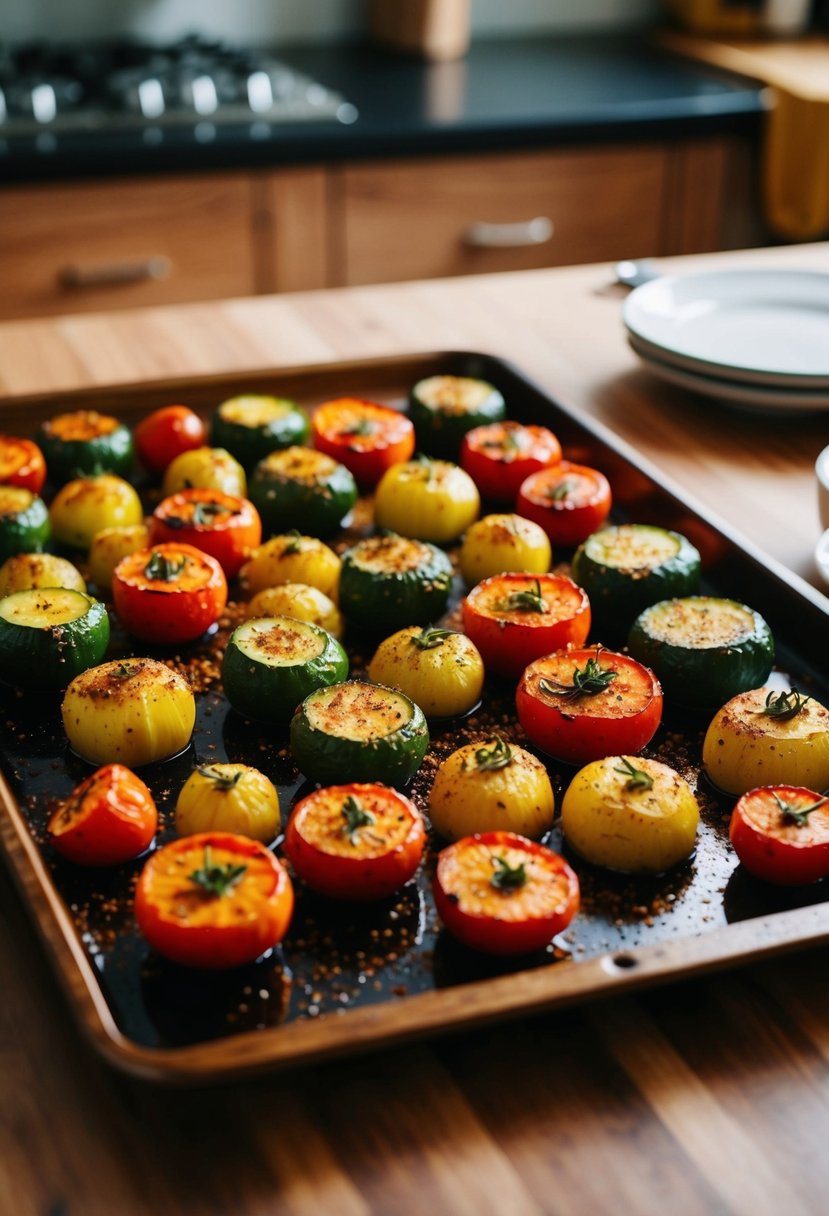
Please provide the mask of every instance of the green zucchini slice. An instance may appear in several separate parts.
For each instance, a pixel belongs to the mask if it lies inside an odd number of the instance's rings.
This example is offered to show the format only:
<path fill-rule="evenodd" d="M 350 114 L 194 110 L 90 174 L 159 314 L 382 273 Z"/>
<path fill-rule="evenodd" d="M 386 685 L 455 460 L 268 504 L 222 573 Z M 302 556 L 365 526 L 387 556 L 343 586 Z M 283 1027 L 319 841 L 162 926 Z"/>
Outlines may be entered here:
<path fill-rule="evenodd" d="M 106 653 L 110 634 L 109 617 L 103 604 L 80 591 L 64 588 L 35 588 L 16 592 L 0 600 L 0 676 L 9 683 L 31 688 L 64 688 L 81 672 L 100 663 Z"/>
<path fill-rule="evenodd" d="M 248 394 L 230 398 L 217 407 L 211 421 L 211 446 L 227 449 L 249 472 L 261 460 L 273 451 L 307 443 L 310 436 L 310 422 L 306 413 L 294 402 L 288 399 L 258 394 Z"/>
<path fill-rule="evenodd" d="M 51 534 L 49 514 L 45 503 L 40 497 L 21 487 L 0 486 L 0 562 L 19 553 L 35 553 L 42 552 Z"/>
<path fill-rule="evenodd" d="M 480 379 L 451 375 L 436 375 L 418 381 L 410 391 L 407 412 L 414 425 L 419 450 L 457 462 L 464 434 L 475 427 L 503 420 L 506 416 L 506 405 L 502 394 L 492 385 Z"/>
<path fill-rule="evenodd" d="M 768 624 L 757 611 L 737 601 L 704 596 L 692 596 L 662 601 L 645 609 L 634 622 L 628 637 L 628 646 L 632 656 L 652 669 L 662 683 L 666 696 L 690 708 L 717 708 L 739 693 L 763 685 L 770 672 L 774 658 L 774 640 Z"/>
<path fill-rule="evenodd" d="M 297 764 L 307 778 L 325 785 L 353 782 L 381 782 L 391 785 L 404 784 L 413 777 L 423 760 L 429 745 L 428 727 L 422 710 L 402 693 L 385 686 L 347 680 L 313 692 L 306 698 L 293 717 L 290 730 L 291 748 Z"/>
<path fill-rule="evenodd" d="M 351 624 L 371 629 L 384 628 L 388 633 L 408 625 L 435 622 L 446 612 L 453 579 L 452 565 L 445 552 L 429 542 L 389 534 L 366 538 L 343 553 L 339 590 L 339 607 Z"/>
<path fill-rule="evenodd" d="M 58 487 L 72 479 L 106 473 L 127 477 L 132 469 L 134 457 L 134 445 L 131 431 L 116 418 L 90 410 L 80 410 L 55 416 L 42 424 L 36 438 L 45 458 L 50 482 Z"/>
<path fill-rule="evenodd" d="M 265 533 L 269 535 L 286 532 L 300 524 L 304 533 L 321 538 L 330 536 L 337 532 L 357 501 L 358 491 L 354 477 L 346 467 L 325 454 L 303 446 L 292 446 L 280 451 L 273 451 L 255 466 L 248 488 L 248 496 L 259 511 Z"/>
<path fill-rule="evenodd" d="M 225 694 L 232 707 L 247 717 L 274 724 L 286 724 L 297 707 L 309 693 L 320 687 L 345 680 L 348 674 L 349 664 L 345 651 L 335 638 L 320 626 L 281 616 L 248 620 L 236 628 L 230 638 L 223 658 L 222 677 Z"/>
<path fill-rule="evenodd" d="M 693 595 L 698 590 L 701 564 L 700 553 L 683 534 L 656 526 L 641 524 L 624 524 L 604 527 L 587 538 L 574 554 L 572 565 L 572 578 L 587 592 L 595 620 L 599 623 L 627 631 L 635 617 L 648 606 L 663 600 Z"/>

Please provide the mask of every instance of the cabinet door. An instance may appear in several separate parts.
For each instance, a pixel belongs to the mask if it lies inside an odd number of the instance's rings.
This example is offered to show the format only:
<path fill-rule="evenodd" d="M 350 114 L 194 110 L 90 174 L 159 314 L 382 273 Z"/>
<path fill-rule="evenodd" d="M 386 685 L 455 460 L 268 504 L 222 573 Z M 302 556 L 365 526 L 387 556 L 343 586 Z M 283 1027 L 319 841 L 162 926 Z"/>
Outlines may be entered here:
<path fill-rule="evenodd" d="M 335 171 L 334 188 L 341 224 L 335 236 L 334 273 L 337 282 L 352 284 L 530 268 L 662 253 L 662 220 L 668 177 L 669 150 L 660 146 L 618 146 L 598 149 L 423 159 L 358 165 Z"/>
<path fill-rule="evenodd" d="M 253 180 L 246 175 L 216 174 L 86 183 L 9 187 L 0 191 L 0 262 L 4 289 L 0 298 L 0 315 L 5 318 L 169 303 L 247 294 L 255 290 L 256 282 L 252 219 Z"/>

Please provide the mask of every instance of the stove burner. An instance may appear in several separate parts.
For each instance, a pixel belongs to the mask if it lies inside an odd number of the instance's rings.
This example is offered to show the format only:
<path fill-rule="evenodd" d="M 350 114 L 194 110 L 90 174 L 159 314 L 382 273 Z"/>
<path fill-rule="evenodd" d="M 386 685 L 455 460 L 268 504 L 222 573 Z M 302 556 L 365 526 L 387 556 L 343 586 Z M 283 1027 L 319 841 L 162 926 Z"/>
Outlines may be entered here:
<path fill-rule="evenodd" d="M 192 35 L 171 46 L 156 46 L 130 40 L 76 46 L 35 43 L 0 48 L 0 136 L 27 136 L 44 132 L 71 133 L 110 130 L 140 130 L 153 127 L 262 122 L 331 121 L 350 123 L 357 118 L 357 110 L 339 94 L 260 50 L 233 46 Z"/>

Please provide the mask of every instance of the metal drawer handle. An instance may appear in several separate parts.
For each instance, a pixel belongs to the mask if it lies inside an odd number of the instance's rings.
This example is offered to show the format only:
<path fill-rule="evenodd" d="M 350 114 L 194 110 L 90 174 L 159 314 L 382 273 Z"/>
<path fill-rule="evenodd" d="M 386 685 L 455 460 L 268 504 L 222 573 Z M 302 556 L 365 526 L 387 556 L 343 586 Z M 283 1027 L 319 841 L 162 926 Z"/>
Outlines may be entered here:
<path fill-rule="evenodd" d="M 79 290 L 92 287 L 120 285 L 165 278 L 171 273 L 172 261 L 164 255 L 155 255 L 136 262 L 106 263 L 94 266 L 69 265 L 58 271 L 58 279 L 61 286 L 68 289 Z"/>
<path fill-rule="evenodd" d="M 518 248 L 544 244 L 552 238 L 554 227 L 552 220 L 545 216 L 537 216 L 527 221 L 510 223 L 499 223 L 477 222 L 470 225 L 464 233 L 463 240 L 466 245 L 477 248 Z"/>

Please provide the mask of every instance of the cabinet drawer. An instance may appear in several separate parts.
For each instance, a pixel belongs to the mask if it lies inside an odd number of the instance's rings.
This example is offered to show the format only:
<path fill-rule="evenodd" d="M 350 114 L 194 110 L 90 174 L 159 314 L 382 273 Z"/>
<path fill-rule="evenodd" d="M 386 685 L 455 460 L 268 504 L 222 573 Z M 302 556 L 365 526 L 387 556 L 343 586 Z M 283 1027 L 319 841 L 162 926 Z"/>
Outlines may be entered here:
<path fill-rule="evenodd" d="M 669 173 L 669 151 L 661 146 L 580 150 L 386 162 L 349 167 L 335 173 L 335 186 L 341 222 L 335 254 L 335 273 L 340 283 L 352 284 L 530 268 L 661 253 L 661 223 Z"/>
<path fill-rule="evenodd" d="M 0 315 L 6 318 L 159 304 L 246 294 L 255 290 L 255 265 L 252 229 L 252 180 L 246 176 L 221 174 L 30 187 L 11 187 L 0 191 L 0 259 L 3 269 Z"/>

